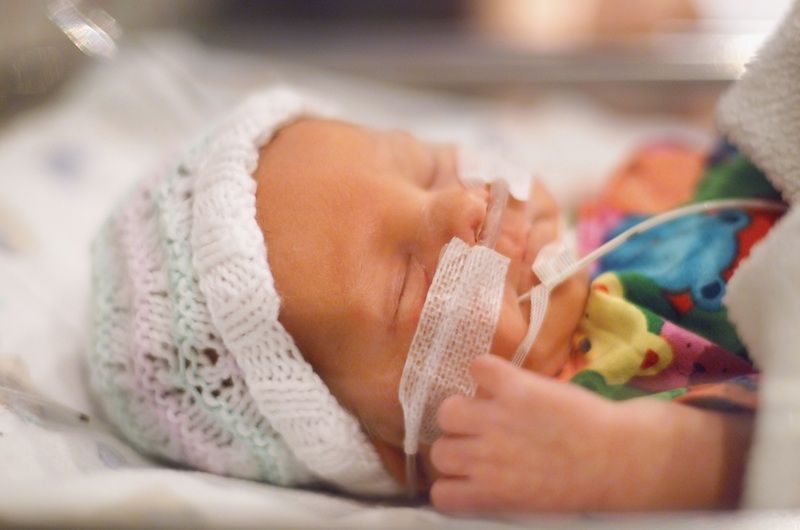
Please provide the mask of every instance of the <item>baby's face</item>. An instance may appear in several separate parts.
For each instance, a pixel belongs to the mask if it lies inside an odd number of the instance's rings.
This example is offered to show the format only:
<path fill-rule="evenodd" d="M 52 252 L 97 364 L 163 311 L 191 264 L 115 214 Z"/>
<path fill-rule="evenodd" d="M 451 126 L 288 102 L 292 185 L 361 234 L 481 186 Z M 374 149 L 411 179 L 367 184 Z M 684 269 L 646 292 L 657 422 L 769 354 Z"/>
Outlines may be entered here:
<path fill-rule="evenodd" d="M 341 122 L 307 119 L 285 127 L 262 151 L 257 171 L 257 218 L 267 243 L 268 260 L 283 302 L 280 319 L 306 358 L 340 402 L 360 419 L 392 472 L 403 441 L 403 416 L 397 392 L 406 357 L 443 246 L 455 237 L 475 245 L 487 211 L 487 193 L 483 188 L 465 187 L 458 177 L 455 149 L 451 146 L 425 144 L 402 132 L 373 130 Z M 516 301 L 536 281 L 530 267 L 539 249 L 557 236 L 558 216 L 556 205 L 545 189 L 537 185 L 533 191 L 534 201 L 529 206 L 510 197 L 495 250 L 511 259 L 497 331 L 492 344 L 492 353 L 510 358 L 527 331 L 530 305 Z M 525 367 L 551 375 L 559 371 L 568 354 L 570 341 L 586 300 L 587 278 L 580 274 L 555 289 L 547 317 Z"/>

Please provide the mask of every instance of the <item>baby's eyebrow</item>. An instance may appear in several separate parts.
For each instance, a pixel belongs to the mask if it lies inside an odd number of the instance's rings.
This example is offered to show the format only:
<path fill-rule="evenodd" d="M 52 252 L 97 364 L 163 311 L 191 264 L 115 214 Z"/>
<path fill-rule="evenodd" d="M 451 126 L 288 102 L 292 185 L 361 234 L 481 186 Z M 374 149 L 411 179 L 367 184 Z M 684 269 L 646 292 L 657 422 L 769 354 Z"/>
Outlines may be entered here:
<path fill-rule="evenodd" d="M 416 179 L 419 175 L 420 171 L 429 172 L 434 169 L 437 162 L 434 151 L 431 144 L 421 141 L 412 135 L 404 132 L 402 136 L 403 141 L 396 141 L 397 136 L 390 135 L 381 135 L 378 143 L 384 147 L 394 166 L 398 169 L 402 169 L 406 172 L 410 172 L 412 174 L 405 175 Z"/>

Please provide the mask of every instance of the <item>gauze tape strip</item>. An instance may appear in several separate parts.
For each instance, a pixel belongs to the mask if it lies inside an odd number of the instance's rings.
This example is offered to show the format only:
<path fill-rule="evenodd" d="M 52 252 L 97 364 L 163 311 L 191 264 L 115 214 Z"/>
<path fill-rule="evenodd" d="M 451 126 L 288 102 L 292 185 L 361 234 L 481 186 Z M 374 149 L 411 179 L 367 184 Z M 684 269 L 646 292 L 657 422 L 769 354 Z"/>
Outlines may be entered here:
<path fill-rule="evenodd" d="M 540 251 L 533 265 L 533 270 L 541 282 L 530 291 L 530 317 L 528 331 L 518 347 L 512 359 L 512 363 L 517 366 L 521 366 L 533 345 L 543 323 L 548 307 L 550 292 L 567 277 L 575 272 L 576 263 L 574 253 L 559 240 L 545 245 Z"/>
<path fill-rule="evenodd" d="M 404 449 L 407 454 L 415 454 L 420 443 L 431 444 L 441 433 L 436 422 L 436 414 L 443 400 L 454 394 L 472 395 L 476 389 L 468 370 L 472 360 L 480 354 L 489 353 L 502 305 L 505 280 L 510 260 L 494 251 L 482 246 L 471 247 L 459 239 L 455 238 L 446 245 L 424 304 L 418 327 L 411 344 L 400 383 L 400 397 L 405 419 L 405 434 Z"/>

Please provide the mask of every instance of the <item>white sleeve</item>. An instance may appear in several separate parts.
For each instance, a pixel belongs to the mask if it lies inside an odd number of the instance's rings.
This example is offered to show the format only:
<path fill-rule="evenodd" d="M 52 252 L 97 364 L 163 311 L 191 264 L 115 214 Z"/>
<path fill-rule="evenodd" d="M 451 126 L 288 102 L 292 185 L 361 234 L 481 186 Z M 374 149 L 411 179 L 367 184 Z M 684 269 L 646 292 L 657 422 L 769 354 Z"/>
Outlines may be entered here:
<path fill-rule="evenodd" d="M 724 301 L 730 318 L 754 361 L 762 371 L 759 387 L 759 404 L 754 441 L 750 454 L 745 484 L 744 507 L 761 509 L 800 507 L 800 295 L 800 209 L 794 207 L 753 250 L 751 255 L 739 268 L 729 283 Z"/>
<path fill-rule="evenodd" d="M 743 504 L 746 508 L 800 508 L 800 208 L 793 206 L 790 210 L 742 263 L 728 285 L 724 302 L 741 338 L 762 374 L 754 440 L 748 463 Z M 800 0 L 796 0 L 795 4 L 776 32 L 760 51 L 743 76 L 723 97 L 718 107 L 718 124 L 722 132 L 763 171 L 785 199 L 795 205 L 800 199 Z"/>

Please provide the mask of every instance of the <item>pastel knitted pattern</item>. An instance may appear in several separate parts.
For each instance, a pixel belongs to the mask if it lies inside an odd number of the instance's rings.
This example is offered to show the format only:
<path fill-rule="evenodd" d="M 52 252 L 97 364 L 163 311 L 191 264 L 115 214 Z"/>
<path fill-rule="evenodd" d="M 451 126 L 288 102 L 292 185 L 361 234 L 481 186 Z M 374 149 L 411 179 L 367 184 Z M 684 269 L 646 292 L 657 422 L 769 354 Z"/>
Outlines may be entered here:
<path fill-rule="evenodd" d="M 105 222 L 93 245 L 92 342 L 89 357 L 92 386 L 108 417 L 131 443 L 145 453 L 202 470 L 285 485 L 327 484 L 349 492 L 380 495 L 396 493 L 398 486 L 388 475 L 355 417 L 342 408 L 302 355 L 278 319 L 280 301 L 267 261 L 267 248 L 255 218 L 255 172 L 259 151 L 280 127 L 301 116 L 323 114 L 317 105 L 289 90 L 275 89 L 254 95 L 185 152 L 177 163 L 167 164 L 153 176 L 140 182 Z"/>

